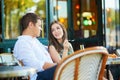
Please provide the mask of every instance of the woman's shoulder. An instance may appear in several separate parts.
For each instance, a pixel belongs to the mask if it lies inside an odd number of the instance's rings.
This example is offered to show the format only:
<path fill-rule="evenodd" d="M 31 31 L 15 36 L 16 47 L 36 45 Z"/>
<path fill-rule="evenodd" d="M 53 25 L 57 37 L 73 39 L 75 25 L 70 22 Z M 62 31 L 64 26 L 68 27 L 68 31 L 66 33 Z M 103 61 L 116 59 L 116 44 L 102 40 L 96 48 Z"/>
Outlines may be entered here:
<path fill-rule="evenodd" d="M 55 46 L 53 44 L 49 44 L 48 47 L 50 47 Z"/>
<path fill-rule="evenodd" d="M 72 47 L 72 45 L 69 41 L 69 46 Z"/>
<path fill-rule="evenodd" d="M 48 49 L 55 49 L 55 46 L 51 44 L 48 46 Z"/>
<path fill-rule="evenodd" d="M 74 52 L 73 48 L 71 43 L 69 41 L 69 47 L 68 54 L 70 54 Z"/>

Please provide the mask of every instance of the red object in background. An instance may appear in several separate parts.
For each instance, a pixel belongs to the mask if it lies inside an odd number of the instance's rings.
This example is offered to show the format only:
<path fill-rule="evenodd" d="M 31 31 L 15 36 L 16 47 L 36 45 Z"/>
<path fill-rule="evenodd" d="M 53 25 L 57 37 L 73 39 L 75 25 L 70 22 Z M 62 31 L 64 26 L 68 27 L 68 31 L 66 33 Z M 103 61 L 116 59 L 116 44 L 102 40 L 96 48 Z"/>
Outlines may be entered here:
<path fill-rule="evenodd" d="M 78 3 L 76 6 L 76 9 L 80 9 L 80 5 Z"/>

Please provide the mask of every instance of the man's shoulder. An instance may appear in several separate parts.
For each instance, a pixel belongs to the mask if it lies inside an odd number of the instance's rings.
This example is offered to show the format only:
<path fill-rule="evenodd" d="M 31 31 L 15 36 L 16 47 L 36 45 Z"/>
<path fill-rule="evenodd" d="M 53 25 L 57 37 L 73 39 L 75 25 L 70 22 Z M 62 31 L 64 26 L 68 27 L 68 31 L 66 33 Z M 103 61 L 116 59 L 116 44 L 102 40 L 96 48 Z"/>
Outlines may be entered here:
<path fill-rule="evenodd" d="M 28 42 L 23 39 L 18 39 L 15 44 L 22 44 Z"/>

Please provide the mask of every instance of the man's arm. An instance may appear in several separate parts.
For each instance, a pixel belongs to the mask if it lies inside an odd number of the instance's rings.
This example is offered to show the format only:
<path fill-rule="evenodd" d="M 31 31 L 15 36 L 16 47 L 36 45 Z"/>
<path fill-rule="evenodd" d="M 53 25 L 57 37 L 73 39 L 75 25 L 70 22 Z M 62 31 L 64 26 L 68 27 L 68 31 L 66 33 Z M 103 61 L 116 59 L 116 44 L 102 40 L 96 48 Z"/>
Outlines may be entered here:
<path fill-rule="evenodd" d="M 43 68 L 44 70 L 54 66 L 58 64 L 56 63 L 51 63 L 45 62 L 45 65 L 44 63 Z"/>

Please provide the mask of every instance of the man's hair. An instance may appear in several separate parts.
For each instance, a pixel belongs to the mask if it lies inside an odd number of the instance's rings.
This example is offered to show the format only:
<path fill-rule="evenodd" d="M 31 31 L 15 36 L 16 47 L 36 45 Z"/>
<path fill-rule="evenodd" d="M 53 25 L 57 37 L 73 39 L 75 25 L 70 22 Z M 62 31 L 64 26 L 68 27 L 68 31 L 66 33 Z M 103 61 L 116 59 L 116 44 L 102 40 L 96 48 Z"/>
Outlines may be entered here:
<path fill-rule="evenodd" d="M 32 22 L 33 24 L 37 23 L 37 20 L 42 18 L 39 17 L 39 16 L 34 13 L 28 13 L 26 14 L 21 18 L 19 23 L 20 25 L 20 32 L 21 30 L 20 34 L 22 34 L 22 33 L 28 26 L 29 22 Z"/>

